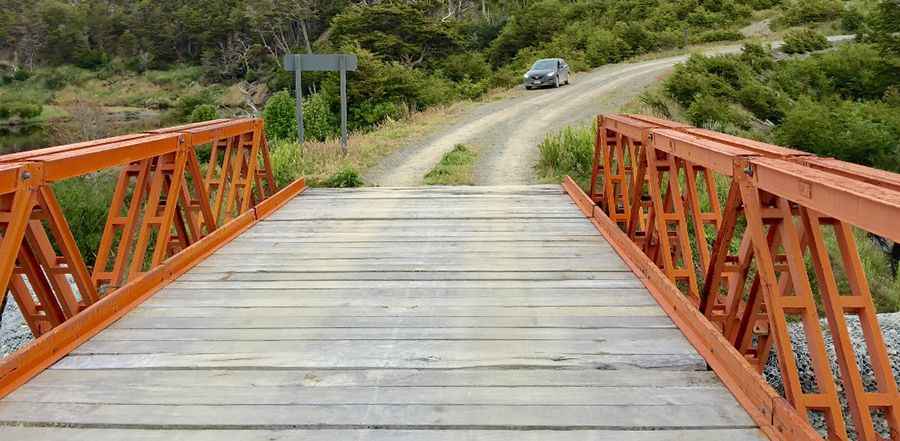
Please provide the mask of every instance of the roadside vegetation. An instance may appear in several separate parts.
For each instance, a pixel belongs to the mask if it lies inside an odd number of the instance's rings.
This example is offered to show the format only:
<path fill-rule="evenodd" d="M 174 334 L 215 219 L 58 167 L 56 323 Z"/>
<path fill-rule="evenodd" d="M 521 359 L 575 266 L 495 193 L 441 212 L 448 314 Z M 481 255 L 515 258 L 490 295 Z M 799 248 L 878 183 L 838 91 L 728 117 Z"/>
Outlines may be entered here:
<path fill-rule="evenodd" d="M 474 181 L 473 172 L 478 153 L 469 146 L 458 144 L 451 150 L 443 155 L 442 159 L 425 175 L 424 179 L 425 185 L 473 185 Z"/>
<path fill-rule="evenodd" d="M 74 126 L 84 125 L 77 106 L 94 106 L 103 116 L 99 132 L 110 135 L 138 128 L 197 120 L 212 115 L 229 116 L 257 114 L 269 98 L 293 88 L 292 76 L 280 66 L 284 54 L 303 52 L 352 52 L 360 57 L 360 71 L 349 74 L 350 131 L 368 131 L 426 109 L 484 97 L 491 89 L 502 89 L 518 84 L 524 71 L 537 57 L 566 57 L 574 70 L 583 70 L 652 52 L 680 47 L 688 44 L 741 39 L 738 29 L 753 19 L 754 11 L 775 6 L 779 0 L 612 1 L 608 2 L 547 0 L 523 2 L 499 0 L 353 2 L 348 0 L 244 0 L 183 2 L 126 0 L 114 2 L 91 0 L 77 2 L 0 0 L 0 128 L 4 151 L 83 140 L 76 129 L 52 133 L 46 128 L 67 122 Z M 339 84 L 335 74 L 309 73 L 303 76 L 311 139 L 323 141 L 338 134 Z"/>
<path fill-rule="evenodd" d="M 769 47 L 758 44 L 746 44 L 742 52 L 736 55 L 707 56 L 695 55 L 681 65 L 659 86 L 647 91 L 622 111 L 629 113 L 644 113 L 691 123 L 698 126 L 808 151 L 821 156 L 831 157 L 900 173 L 900 21 L 900 3 L 885 1 L 869 11 L 859 26 L 865 30 L 858 43 L 842 45 L 831 50 L 800 57 L 778 58 Z M 585 189 L 589 181 L 596 128 L 589 126 L 564 129 L 546 138 L 540 147 L 541 157 L 536 169 L 543 179 L 557 183 L 562 176 L 570 175 Z M 900 245 L 894 245 L 893 253 L 879 240 L 860 233 L 856 239 L 878 312 L 900 312 L 900 274 L 897 263 Z M 831 253 L 837 257 L 837 244 L 832 234 L 826 238 Z M 848 287 L 845 273 L 835 268 L 843 290 Z M 724 201 L 724 192 L 718 196 Z"/>
<path fill-rule="evenodd" d="M 559 183 L 566 176 L 570 176 L 583 188 L 588 188 L 594 152 L 596 124 L 594 126 L 574 127 L 566 127 L 556 133 L 548 135 L 539 146 L 540 155 L 537 167 L 537 173 L 541 180 L 548 183 Z"/>

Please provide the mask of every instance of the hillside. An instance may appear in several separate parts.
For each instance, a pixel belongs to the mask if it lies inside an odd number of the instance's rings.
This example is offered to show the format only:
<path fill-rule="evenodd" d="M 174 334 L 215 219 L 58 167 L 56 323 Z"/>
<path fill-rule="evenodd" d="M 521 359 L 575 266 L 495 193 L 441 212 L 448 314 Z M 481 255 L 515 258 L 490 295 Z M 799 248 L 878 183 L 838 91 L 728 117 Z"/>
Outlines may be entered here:
<path fill-rule="evenodd" d="M 197 118 L 212 114 L 237 115 L 257 112 L 273 92 L 291 88 L 290 76 L 280 68 L 280 60 L 285 53 L 301 51 L 358 53 L 362 68 L 350 78 L 350 128 L 364 131 L 386 120 L 403 118 L 411 112 L 464 99 L 477 99 L 492 89 L 516 85 L 526 67 L 537 57 L 564 56 L 576 70 L 584 70 L 651 52 L 674 49 L 689 44 L 744 38 L 738 30 L 765 17 L 777 29 L 821 21 L 832 32 L 859 25 L 852 18 L 863 14 L 838 0 L 818 0 L 812 5 L 794 0 L 568 1 L 449 0 L 445 1 L 207 0 L 194 2 L 119 0 L 41 0 L 28 5 L 18 0 L 0 0 L 0 119 L 6 133 L 4 150 L 20 149 Z M 303 85 L 321 113 L 320 139 L 334 134 L 338 102 L 336 79 L 326 75 L 309 75 Z M 63 129 L 42 130 L 48 119 Z"/>

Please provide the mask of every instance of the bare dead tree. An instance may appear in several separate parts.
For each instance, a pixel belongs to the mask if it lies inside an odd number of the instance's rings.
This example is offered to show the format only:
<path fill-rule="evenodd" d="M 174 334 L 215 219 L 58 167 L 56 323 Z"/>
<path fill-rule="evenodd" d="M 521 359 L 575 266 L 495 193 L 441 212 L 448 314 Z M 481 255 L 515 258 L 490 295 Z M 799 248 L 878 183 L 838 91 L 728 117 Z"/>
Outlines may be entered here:
<path fill-rule="evenodd" d="M 308 53 L 312 52 L 308 24 L 317 14 L 317 3 L 313 0 L 249 0 L 247 4 L 247 10 L 262 46 L 280 64 L 283 55 L 290 53 L 292 49 L 302 44 Z"/>

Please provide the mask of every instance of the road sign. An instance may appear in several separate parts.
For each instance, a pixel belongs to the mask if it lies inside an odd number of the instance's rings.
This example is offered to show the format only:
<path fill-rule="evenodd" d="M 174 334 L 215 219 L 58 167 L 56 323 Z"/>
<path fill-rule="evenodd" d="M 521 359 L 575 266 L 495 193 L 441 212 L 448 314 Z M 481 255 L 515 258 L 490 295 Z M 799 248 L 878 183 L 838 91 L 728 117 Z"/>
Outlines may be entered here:
<path fill-rule="evenodd" d="M 284 64 L 286 70 L 291 71 L 295 71 L 298 64 L 302 71 L 338 71 L 342 68 L 340 64 L 343 60 L 345 70 L 350 71 L 356 71 L 358 66 L 358 60 L 356 55 L 350 54 L 292 54 L 286 56 Z"/>
<path fill-rule="evenodd" d="M 353 54 L 287 54 L 284 59 L 284 68 L 295 73 L 296 105 L 296 114 L 298 125 L 298 136 L 300 144 L 305 142 L 302 103 L 302 71 L 336 71 L 340 73 L 341 113 L 341 148 L 343 153 L 347 154 L 347 108 L 346 71 L 356 71 L 358 66 L 357 56 Z"/>

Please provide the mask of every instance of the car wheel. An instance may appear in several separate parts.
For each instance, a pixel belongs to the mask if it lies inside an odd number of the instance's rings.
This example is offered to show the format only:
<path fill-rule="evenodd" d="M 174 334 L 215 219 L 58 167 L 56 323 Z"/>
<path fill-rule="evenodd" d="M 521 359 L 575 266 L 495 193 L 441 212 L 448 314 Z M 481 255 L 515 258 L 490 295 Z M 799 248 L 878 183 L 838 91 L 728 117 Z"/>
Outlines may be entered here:
<path fill-rule="evenodd" d="M 525 86 L 526 91 L 527 90 L 531 90 L 533 88 L 529 86 Z"/>

